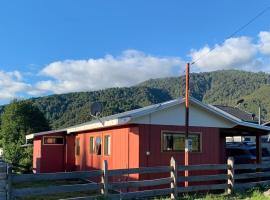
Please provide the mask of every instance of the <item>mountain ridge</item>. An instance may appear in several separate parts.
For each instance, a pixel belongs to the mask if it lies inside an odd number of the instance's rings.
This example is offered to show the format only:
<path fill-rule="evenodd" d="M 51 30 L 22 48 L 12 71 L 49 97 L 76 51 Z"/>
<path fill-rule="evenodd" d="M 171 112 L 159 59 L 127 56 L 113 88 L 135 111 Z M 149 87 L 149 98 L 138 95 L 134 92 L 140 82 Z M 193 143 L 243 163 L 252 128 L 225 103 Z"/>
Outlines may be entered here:
<path fill-rule="evenodd" d="M 90 102 L 99 101 L 103 103 L 104 109 L 101 115 L 106 116 L 142 107 L 149 105 L 166 101 L 177 98 L 184 95 L 185 91 L 185 76 L 173 77 L 153 79 L 148 80 L 131 87 L 111 88 L 88 92 L 79 92 L 51 95 L 43 97 L 33 98 L 25 100 L 33 102 L 44 114 L 49 121 L 52 128 L 61 128 L 85 122 L 92 119 L 89 113 Z M 270 89 L 270 74 L 262 72 L 251 72 L 236 70 L 221 70 L 220 71 L 193 73 L 190 76 L 190 94 L 195 98 L 206 103 L 228 105 L 234 106 L 239 99 L 245 99 L 244 103 L 239 106 L 242 109 L 253 113 L 257 113 L 259 103 L 263 108 L 262 116 L 264 120 L 270 119 Z M 0 110 L 3 109 L 3 105 Z"/>

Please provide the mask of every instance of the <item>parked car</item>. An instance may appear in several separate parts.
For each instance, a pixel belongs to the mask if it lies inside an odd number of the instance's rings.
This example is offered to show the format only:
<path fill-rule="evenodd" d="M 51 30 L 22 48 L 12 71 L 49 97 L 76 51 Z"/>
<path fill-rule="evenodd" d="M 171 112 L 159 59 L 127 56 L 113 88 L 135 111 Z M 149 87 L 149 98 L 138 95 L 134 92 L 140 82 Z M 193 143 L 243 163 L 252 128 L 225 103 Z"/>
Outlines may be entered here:
<path fill-rule="evenodd" d="M 227 143 L 226 148 L 226 156 L 229 157 L 234 157 L 234 160 L 235 164 L 249 164 L 256 163 L 256 147 L 254 143 Z M 262 162 L 270 162 L 270 154 L 266 147 L 262 147 Z"/>

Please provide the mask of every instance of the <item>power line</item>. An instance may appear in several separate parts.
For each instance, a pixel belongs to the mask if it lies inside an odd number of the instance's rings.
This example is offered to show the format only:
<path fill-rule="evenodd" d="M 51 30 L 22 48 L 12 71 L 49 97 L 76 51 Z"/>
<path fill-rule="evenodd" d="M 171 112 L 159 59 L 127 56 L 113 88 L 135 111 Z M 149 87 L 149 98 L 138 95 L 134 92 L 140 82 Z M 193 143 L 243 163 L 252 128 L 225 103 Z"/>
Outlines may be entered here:
<path fill-rule="evenodd" d="M 238 33 L 244 29 L 257 19 L 270 9 L 270 6 L 267 7 L 261 11 L 254 17 L 251 19 L 245 24 L 237 29 L 231 34 L 224 39 L 223 42 L 228 39 L 235 36 Z M 201 59 L 205 57 L 215 50 L 218 47 L 216 47 L 212 49 L 205 54 L 201 56 L 194 61 L 191 62 L 191 65 L 195 64 L 197 62 Z"/>

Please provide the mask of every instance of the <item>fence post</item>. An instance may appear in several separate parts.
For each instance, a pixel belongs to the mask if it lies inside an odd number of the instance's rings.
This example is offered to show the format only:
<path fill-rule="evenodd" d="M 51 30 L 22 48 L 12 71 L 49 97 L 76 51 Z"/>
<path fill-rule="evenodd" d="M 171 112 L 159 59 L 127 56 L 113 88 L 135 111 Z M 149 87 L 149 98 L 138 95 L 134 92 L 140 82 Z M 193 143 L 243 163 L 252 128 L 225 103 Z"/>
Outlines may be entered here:
<path fill-rule="evenodd" d="M 171 199 L 174 200 L 176 199 L 178 195 L 177 186 L 177 172 L 178 172 L 177 168 L 177 164 L 174 158 L 172 156 L 171 158 L 170 163 L 171 169 L 172 167 L 170 174 L 170 175 L 173 180 L 171 183 L 171 187 L 172 191 L 171 195 Z"/>
<path fill-rule="evenodd" d="M 101 178 L 102 187 L 101 190 L 101 194 L 105 197 L 107 196 L 108 192 L 108 165 L 107 160 L 104 160 L 103 163 L 103 172 Z"/>
<path fill-rule="evenodd" d="M 6 188 L 7 184 L 7 168 L 6 163 L 1 160 L 0 161 L 0 199 L 6 200 L 7 198 L 7 186 Z"/>
<path fill-rule="evenodd" d="M 12 198 L 12 193 L 11 195 L 12 191 L 12 166 L 8 164 L 7 165 L 7 200 L 11 200 Z"/>
<path fill-rule="evenodd" d="M 233 193 L 234 183 L 234 159 L 233 157 L 229 157 L 227 161 L 228 168 L 227 172 L 228 176 L 228 185 L 227 194 L 231 194 Z"/>

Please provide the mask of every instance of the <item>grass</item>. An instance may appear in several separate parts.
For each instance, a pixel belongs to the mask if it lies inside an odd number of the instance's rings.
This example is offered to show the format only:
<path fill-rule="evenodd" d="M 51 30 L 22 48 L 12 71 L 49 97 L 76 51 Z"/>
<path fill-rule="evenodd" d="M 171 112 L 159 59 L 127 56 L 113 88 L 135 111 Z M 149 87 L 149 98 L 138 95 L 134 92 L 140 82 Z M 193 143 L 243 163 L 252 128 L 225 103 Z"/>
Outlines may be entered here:
<path fill-rule="evenodd" d="M 267 188 L 256 188 L 246 191 L 238 192 L 232 195 L 222 194 L 184 194 L 177 199 L 179 200 L 270 200 L 270 197 L 268 197 L 264 196 L 263 192 L 270 188 L 269 187 Z M 169 200 L 169 198 L 155 198 L 155 200 Z"/>

